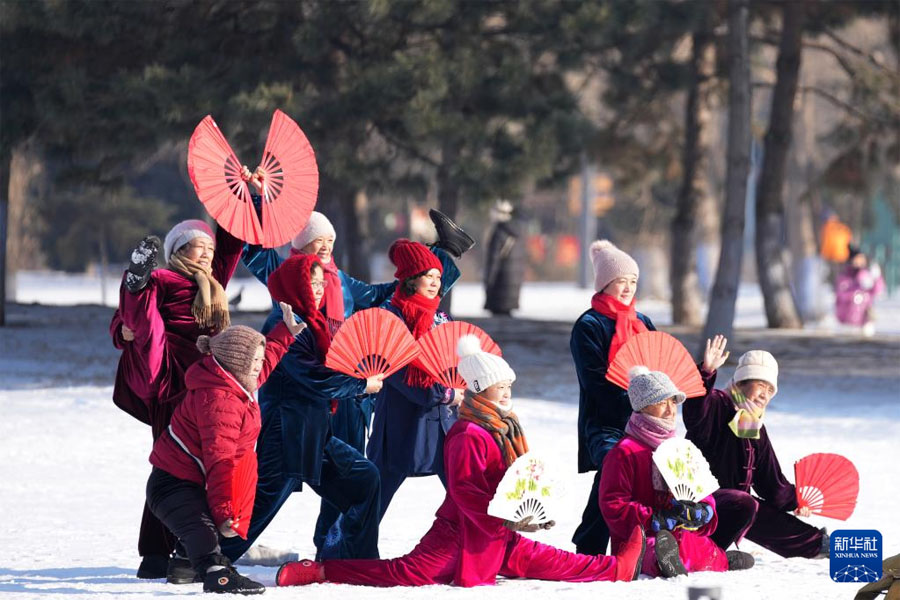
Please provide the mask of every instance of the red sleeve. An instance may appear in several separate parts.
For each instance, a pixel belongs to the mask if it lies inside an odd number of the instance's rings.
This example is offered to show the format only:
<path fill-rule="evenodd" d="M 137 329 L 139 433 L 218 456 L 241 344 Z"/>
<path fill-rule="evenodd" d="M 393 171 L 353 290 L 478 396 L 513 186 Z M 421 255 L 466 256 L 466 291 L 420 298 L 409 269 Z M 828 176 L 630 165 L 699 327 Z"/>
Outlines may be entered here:
<path fill-rule="evenodd" d="M 233 276 L 239 262 L 243 248 L 244 242 L 232 235 L 221 226 L 217 226 L 216 231 L 216 247 L 212 264 L 212 272 L 213 276 L 224 288 Z"/>
<path fill-rule="evenodd" d="M 495 492 L 495 486 L 491 486 L 485 476 L 489 461 L 489 447 L 486 439 L 476 435 L 459 434 L 448 439 L 444 448 L 445 464 L 455 465 L 447 474 L 448 482 L 448 493 L 462 515 L 487 537 L 492 538 L 505 535 L 509 531 L 503 525 L 503 519 L 487 515 L 488 506 Z"/>
<path fill-rule="evenodd" d="M 637 524 L 647 530 L 653 512 L 651 508 L 633 500 L 632 488 L 637 466 L 632 456 L 617 445 L 608 454 L 603 464 L 599 489 L 599 503 L 602 515 L 608 526 L 613 537 L 627 539 Z"/>
<path fill-rule="evenodd" d="M 294 338 L 283 321 L 281 321 L 272 329 L 266 337 L 265 357 L 263 367 L 258 378 L 258 388 L 261 387 L 278 364 L 293 342 Z"/>
<path fill-rule="evenodd" d="M 243 419 L 244 403 L 227 392 L 219 390 L 203 390 L 203 397 L 197 399 L 196 422 L 200 436 L 201 452 L 201 459 L 206 470 L 207 500 L 214 521 L 217 527 L 226 520 L 234 516 L 231 498 L 232 481 L 238 440 Z"/>

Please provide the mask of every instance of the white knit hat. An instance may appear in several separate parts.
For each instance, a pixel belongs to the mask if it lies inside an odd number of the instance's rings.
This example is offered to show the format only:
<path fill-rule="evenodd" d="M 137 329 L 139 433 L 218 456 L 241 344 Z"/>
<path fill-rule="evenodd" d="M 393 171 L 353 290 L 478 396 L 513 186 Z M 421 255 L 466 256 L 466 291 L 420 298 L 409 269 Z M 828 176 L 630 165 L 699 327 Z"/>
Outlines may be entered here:
<path fill-rule="evenodd" d="M 291 244 L 294 249 L 301 250 L 312 241 L 320 237 L 329 237 L 336 238 L 336 232 L 332 224 L 325 215 L 317 211 L 313 211 L 305 227 L 292 239 Z"/>
<path fill-rule="evenodd" d="M 488 352 L 482 351 L 480 339 L 476 336 L 469 334 L 461 337 L 457 344 L 457 352 L 460 357 L 458 372 L 466 382 L 469 390 L 475 393 L 480 393 L 496 383 L 507 380 L 511 382 L 516 380 L 515 373 L 503 358 Z"/>
<path fill-rule="evenodd" d="M 638 412 L 648 406 L 659 403 L 674 395 L 677 404 L 683 403 L 687 396 L 676 387 L 666 373 L 659 371 L 651 371 L 645 366 L 633 366 L 629 372 L 629 378 L 628 395 L 633 411 Z"/>
<path fill-rule="evenodd" d="M 163 246 L 164 250 L 164 256 L 167 263 L 169 262 L 170 258 L 177 250 L 197 237 L 205 236 L 211 241 L 215 242 L 212 230 L 208 224 L 201 220 L 193 219 L 189 219 L 176 224 L 166 235 Z"/>
<path fill-rule="evenodd" d="M 640 273 L 637 263 L 630 255 L 619 249 L 608 240 L 599 240 L 592 243 L 590 247 L 590 254 L 595 274 L 594 290 L 599 293 L 611 282 L 621 276 L 633 275 L 637 277 Z"/>
<path fill-rule="evenodd" d="M 766 351 L 762 350 L 751 350 L 741 356 L 733 376 L 733 381 L 736 383 L 751 379 L 760 380 L 770 383 L 774 389 L 774 393 L 777 393 L 778 364 L 773 355 Z"/>

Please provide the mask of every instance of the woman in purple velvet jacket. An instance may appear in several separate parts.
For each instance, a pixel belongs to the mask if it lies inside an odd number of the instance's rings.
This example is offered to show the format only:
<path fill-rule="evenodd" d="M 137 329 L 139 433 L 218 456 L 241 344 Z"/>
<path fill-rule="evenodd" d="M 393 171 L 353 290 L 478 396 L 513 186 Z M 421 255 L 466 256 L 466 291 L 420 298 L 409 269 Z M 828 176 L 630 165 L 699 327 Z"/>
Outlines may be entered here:
<path fill-rule="evenodd" d="M 686 437 L 701 449 L 720 485 L 720 489 L 713 493 L 719 521 L 717 531 L 711 536 L 718 546 L 725 548 L 744 537 L 784 557 L 824 558 L 829 554 L 829 537 L 825 529 L 820 530 L 798 519 L 796 515 L 809 517 L 809 508 L 798 510 L 795 486 L 785 478 L 763 422 L 765 408 L 777 391 L 778 364 L 770 353 L 760 350 L 749 351 L 740 357 L 737 368 L 727 390 L 714 389 L 717 370 L 727 359 L 726 339 L 720 335 L 708 341 L 701 372 L 707 391 L 706 397 L 689 399 L 683 405 L 683 417 L 687 431 Z"/>

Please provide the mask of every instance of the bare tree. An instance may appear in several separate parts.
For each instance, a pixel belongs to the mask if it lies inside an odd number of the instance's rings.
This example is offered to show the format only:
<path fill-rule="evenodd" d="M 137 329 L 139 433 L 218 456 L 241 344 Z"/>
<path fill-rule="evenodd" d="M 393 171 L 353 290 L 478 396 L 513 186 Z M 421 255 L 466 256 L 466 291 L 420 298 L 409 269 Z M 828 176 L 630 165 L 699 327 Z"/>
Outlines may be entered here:
<path fill-rule="evenodd" d="M 764 300 L 768 326 L 775 328 L 798 328 L 801 323 L 790 288 L 789 273 L 783 256 L 786 234 L 783 193 L 788 153 L 791 141 L 794 102 L 798 86 L 802 49 L 802 36 L 805 17 L 806 0 L 794 0 L 782 2 L 782 29 L 776 66 L 776 82 L 772 97 L 769 126 L 764 140 L 764 154 L 756 200 L 756 231 L 755 242 L 758 277 Z"/>
<path fill-rule="evenodd" d="M 696 265 L 696 244 L 698 215 L 701 203 L 708 194 L 708 183 L 707 178 L 708 130 L 710 118 L 710 90 L 714 76 L 715 60 L 711 34 L 705 21 L 692 36 L 692 52 L 690 64 L 690 80 L 685 115 L 685 137 L 682 155 L 682 181 L 677 200 L 676 212 L 671 225 L 671 265 L 672 317 L 674 323 L 695 326 L 701 323 L 701 303 Z"/>
<path fill-rule="evenodd" d="M 728 38 L 727 42 L 729 67 L 727 168 L 726 173 L 726 197 L 721 229 L 721 252 L 714 285 L 710 297 L 710 303 L 704 333 L 704 338 L 720 333 L 730 337 L 732 333 L 743 250 L 744 217 L 750 159 L 751 135 L 751 99 L 748 42 L 748 0 L 735 0 L 728 3 Z"/>

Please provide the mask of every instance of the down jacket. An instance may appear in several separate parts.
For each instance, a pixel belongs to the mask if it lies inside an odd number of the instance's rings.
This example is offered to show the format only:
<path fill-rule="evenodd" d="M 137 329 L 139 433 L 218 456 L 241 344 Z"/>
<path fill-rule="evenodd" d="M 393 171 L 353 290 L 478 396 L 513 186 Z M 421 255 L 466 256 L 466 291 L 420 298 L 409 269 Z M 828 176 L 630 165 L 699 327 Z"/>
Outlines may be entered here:
<path fill-rule="evenodd" d="M 149 460 L 153 465 L 178 478 L 206 486 L 208 503 L 213 520 L 217 526 L 234 516 L 231 500 L 232 494 L 232 475 L 235 466 L 246 452 L 253 452 L 260 429 L 260 412 L 255 398 L 238 383 L 211 355 L 207 355 L 188 369 L 185 376 L 186 396 L 176 409 L 167 430 L 155 443 Z M 289 347 L 294 338 L 282 322 L 267 336 L 264 365 L 258 379 L 258 386 L 263 384 Z"/>

